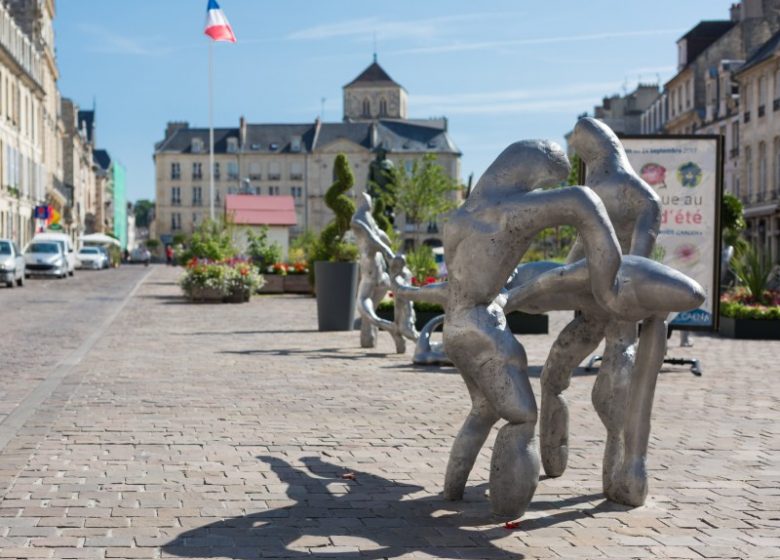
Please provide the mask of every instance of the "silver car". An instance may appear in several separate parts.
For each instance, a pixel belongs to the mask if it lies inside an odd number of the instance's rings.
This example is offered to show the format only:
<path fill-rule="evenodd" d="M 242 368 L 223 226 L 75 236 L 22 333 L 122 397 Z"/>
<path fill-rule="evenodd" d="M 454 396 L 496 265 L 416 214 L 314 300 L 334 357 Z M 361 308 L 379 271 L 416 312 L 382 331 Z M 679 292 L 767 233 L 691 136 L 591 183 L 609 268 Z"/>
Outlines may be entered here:
<path fill-rule="evenodd" d="M 33 241 L 27 247 L 25 251 L 26 276 L 36 275 L 51 276 L 62 278 L 68 277 L 68 267 L 65 254 L 63 252 L 61 244 L 55 241 Z"/>
<path fill-rule="evenodd" d="M 25 274 L 25 260 L 17 244 L 10 240 L 4 239 L 0 239 L 0 283 L 5 283 L 7 287 L 12 288 L 15 286 L 23 286 Z"/>
<path fill-rule="evenodd" d="M 98 247 L 85 246 L 80 249 L 77 255 L 78 268 L 87 269 L 99 270 L 104 268 L 108 268 L 107 259 L 104 253 Z"/>

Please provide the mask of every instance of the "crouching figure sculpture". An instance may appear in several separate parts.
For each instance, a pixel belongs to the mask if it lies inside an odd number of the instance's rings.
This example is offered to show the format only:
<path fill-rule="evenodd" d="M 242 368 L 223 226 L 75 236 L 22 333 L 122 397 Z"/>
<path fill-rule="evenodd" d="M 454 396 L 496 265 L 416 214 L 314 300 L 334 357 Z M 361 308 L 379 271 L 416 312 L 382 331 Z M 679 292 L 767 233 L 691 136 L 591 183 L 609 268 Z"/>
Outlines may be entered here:
<path fill-rule="evenodd" d="M 536 402 L 528 379 L 525 351 L 506 326 L 505 312 L 515 309 L 561 308 L 582 309 L 630 322 L 644 319 L 649 341 L 638 349 L 653 359 L 658 356 L 658 335 L 664 328 L 665 311 L 695 308 L 702 289 L 687 277 L 639 256 L 622 260 L 620 246 L 605 206 L 592 190 L 583 186 L 541 191 L 544 186 L 560 184 L 569 173 L 569 162 L 558 145 L 545 141 L 524 141 L 510 145 L 487 170 L 465 203 L 450 215 L 442 236 L 450 281 L 416 288 L 403 285 L 394 277 L 396 296 L 442 304 L 445 310 L 443 341 L 444 350 L 462 375 L 473 405 L 452 447 L 445 477 L 444 492 L 449 499 L 460 499 L 475 460 L 492 427 L 500 418 L 506 421 L 497 436 L 491 460 L 489 487 L 493 512 L 504 517 L 523 514 L 537 487 L 540 464 L 534 432 L 537 416 Z M 509 292 L 504 287 L 538 231 L 555 225 L 572 225 L 578 230 L 585 259 L 562 269 L 537 268 L 529 277 L 518 277 Z M 621 472 L 642 470 L 631 463 L 648 439 L 641 421 L 630 429 L 613 431 L 622 442 L 611 445 L 617 461 L 611 461 L 610 480 L 618 484 L 630 477 Z M 627 397 L 632 416 L 648 418 L 653 396 L 649 380 Z M 617 425 L 626 420 L 618 412 L 606 411 Z M 644 368 L 649 375 L 657 367 L 650 359 Z M 603 384 L 602 392 L 614 390 Z"/>

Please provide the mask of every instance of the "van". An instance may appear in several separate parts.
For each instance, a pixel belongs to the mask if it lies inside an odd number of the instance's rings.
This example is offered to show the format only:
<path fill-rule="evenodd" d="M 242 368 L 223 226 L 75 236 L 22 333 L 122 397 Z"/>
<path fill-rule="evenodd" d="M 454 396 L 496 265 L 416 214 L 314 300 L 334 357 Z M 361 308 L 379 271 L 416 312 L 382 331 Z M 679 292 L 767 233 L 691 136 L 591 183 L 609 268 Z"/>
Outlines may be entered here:
<path fill-rule="evenodd" d="M 50 241 L 58 243 L 61 247 L 66 259 L 67 273 L 70 276 L 74 276 L 77 263 L 75 250 L 70 237 L 66 234 L 57 232 L 47 232 L 43 233 L 39 233 L 34 236 L 33 241 Z"/>

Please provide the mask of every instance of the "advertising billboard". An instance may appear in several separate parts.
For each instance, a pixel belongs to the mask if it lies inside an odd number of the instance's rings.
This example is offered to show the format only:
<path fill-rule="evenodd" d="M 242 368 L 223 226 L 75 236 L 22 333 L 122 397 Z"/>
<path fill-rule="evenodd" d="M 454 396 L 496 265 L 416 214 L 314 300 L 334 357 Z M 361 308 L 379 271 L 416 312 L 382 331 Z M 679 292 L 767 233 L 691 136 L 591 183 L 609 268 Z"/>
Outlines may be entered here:
<path fill-rule="evenodd" d="M 659 195 L 662 205 L 661 226 L 653 258 L 695 279 L 705 289 L 706 299 L 700 308 L 679 313 L 669 319 L 674 328 L 692 330 L 717 330 L 719 303 L 719 274 L 721 237 L 719 215 L 722 196 L 722 142 L 720 136 L 637 136 L 620 138 L 632 167 Z"/>

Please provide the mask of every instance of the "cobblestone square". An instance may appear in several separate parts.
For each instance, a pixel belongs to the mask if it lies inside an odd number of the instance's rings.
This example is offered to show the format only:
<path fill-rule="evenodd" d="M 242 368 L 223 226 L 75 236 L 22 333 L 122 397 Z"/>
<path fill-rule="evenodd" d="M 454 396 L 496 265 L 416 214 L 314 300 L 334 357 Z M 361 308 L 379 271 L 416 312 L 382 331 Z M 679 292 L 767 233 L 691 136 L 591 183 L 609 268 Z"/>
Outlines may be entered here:
<path fill-rule="evenodd" d="M 413 368 L 408 355 L 395 355 L 390 337 L 382 334 L 377 350 L 361 350 L 357 333 L 317 333 L 315 300 L 302 296 L 261 296 L 244 305 L 185 304 L 175 283 L 180 270 L 163 267 L 125 268 L 89 280 L 93 303 L 69 310 L 73 321 L 66 335 L 20 305 L 0 327 L 3 355 L 30 343 L 12 325 L 40 323 L 48 339 L 67 342 L 28 348 L 2 371 L 0 435 L 0 557 L 5 558 L 725 558 L 780 558 L 780 431 L 780 342 L 740 341 L 694 335 L 694 348 L 679 348 L 677 334 L 671 339 L 669 356 L 699 356 L 705 375 L 696 378 L 685 367 L 669 366 L 662 371 L 657 388 L 649 459 L 650 495 L 646 506 L 633 510 L 604 501 L 600 490 L 604 430 L 589 402 L 594 375 L 579 369 L 566 396 L 571 404 L 572 431 L 569 468 L 560 479 L 542 479 L 529 512 L 512 531 L 491 516 L 486 491 L 491 438 L 479 458 L 463 502 L 447 502 L 440 497 L 449 446 L 470 406 L 464 384 L 454 368 Z M 570 314 L 553 314 L 550 335 L 522 335 L 537 399 L 539 371 L 554 337 Z M 35 298 L 42 288 L 32 285 L 24 297 Z"/>

